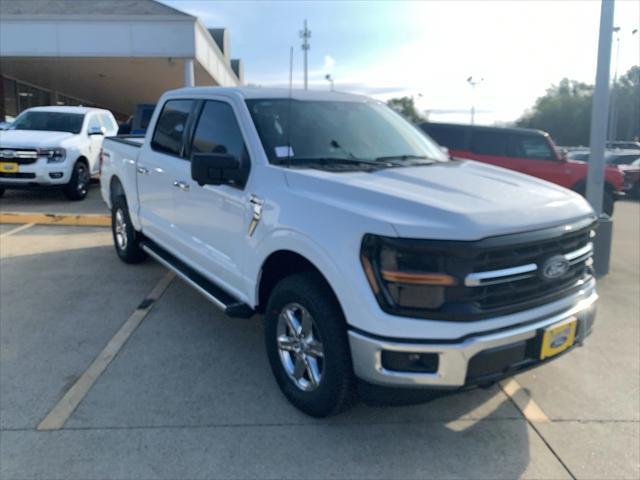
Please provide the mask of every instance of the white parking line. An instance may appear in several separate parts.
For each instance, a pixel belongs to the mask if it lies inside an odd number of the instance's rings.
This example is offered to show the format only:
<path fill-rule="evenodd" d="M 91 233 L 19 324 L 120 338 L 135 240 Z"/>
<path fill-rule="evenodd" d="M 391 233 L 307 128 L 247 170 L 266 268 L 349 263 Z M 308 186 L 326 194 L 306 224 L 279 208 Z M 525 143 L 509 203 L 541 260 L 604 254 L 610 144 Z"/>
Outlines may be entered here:
<path fill-rule="evenodd" d="M 549 423 L 551 421 L 529 394 L 515 379 L 511 378 L 511 379 L 500 382 L 500 387 L 505 394 L 507 395 L 528 421 L 538 423 Z"/>
<path fill-rule="evenodd" d="M 36 224 L 32 223 L 27 223 L 29 224 L 21 225 L 4 233 L 0 234 L 0 238 L 4 238 L 24 230 L 31 227 Z"/>
<path fill-rule="evenodd" d="M 58 403 L 41 422 L 37 427 L 38 431 L 49 430 L 57 430 L 61 428 L 72 414 L 87 394 L 95 382 L 105 370 L 126 342 L 150 311 L 154 303 L 165 291 L 175 276 L 174 272 L 167 272 L 152 289 L 141 306 L 137 308 L 108 343 L 88 368 Z"/>

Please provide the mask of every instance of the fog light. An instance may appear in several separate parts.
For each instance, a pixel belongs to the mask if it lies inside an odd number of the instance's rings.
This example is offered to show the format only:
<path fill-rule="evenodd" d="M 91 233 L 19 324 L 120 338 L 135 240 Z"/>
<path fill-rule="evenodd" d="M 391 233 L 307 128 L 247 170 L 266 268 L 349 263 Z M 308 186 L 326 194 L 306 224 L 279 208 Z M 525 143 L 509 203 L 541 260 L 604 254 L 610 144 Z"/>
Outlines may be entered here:
<path fill-rule="evenodd" d="M 395 351 L 382 351 L 381 359 L 382 365 L 386 370 L 404 372 L 436 373 L 438 369 L 439 359 L 439 355 L 435 353 L 401 352 Z"/>
<path fill-rule="evenodd" d="M 63 172 L 50 172 L 49 174 L 50 178 L 55 179 L 57 179 L 62 178 L 63 174 Z"/>

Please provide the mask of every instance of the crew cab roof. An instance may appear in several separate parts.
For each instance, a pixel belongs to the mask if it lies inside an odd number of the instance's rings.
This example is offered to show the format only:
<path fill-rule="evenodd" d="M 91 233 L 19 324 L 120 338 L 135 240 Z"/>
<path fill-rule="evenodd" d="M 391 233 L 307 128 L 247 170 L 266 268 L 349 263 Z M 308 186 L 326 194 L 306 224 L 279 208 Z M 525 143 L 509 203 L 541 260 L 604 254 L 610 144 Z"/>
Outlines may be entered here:
<path fill-rule="evenodd" d="M 169 91 L 165 95 L 168 97 L 182 97 L 190 95 L 208 95 L 239 96 L 246 100 L 253 99 L 286 99 L 291 98 L 295 100 L 338 101 L 363 102 L 373 100 L 364 96 L 337 92 L 295 89 L 290 90 L 285 88 L 236 87 L 188 87 Z"/>
<path fill-rule="evenodd" d="M 508 127 L 486 126 L 477 125 L 459 124 L 451 123 L 429 122 L 423 122 L 418 125 L 421 126 L 438 126 L 469 129 L 483 131 L 489 131 L 503 133 L 537 134 L 548 135 L 548 133 L 542 130 L 525 128 L 513 127 Z"/>

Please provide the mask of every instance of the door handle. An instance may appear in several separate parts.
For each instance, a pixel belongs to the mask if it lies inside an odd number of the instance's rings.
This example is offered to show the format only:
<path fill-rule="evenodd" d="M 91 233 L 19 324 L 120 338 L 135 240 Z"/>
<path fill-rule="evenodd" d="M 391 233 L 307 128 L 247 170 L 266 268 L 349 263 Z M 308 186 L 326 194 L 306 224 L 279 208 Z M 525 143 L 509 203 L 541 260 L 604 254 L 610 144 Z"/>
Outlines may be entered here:
<path fill-rule="evenodd" d="M 178 180 L 177 180 L 173 182 L 173 186 L 178 188 L 182 190 L 183 191 L 188 191 L 191 189 L 190 188 L 189 184 L 184 181 Z"/>
<path fill-rule="evenodd" d="M 138 166 L 137 169 L 138 174 L 145 175 L 146 175 L 149 173 L 149 169 L 145 167 L 141 166 Z"/>

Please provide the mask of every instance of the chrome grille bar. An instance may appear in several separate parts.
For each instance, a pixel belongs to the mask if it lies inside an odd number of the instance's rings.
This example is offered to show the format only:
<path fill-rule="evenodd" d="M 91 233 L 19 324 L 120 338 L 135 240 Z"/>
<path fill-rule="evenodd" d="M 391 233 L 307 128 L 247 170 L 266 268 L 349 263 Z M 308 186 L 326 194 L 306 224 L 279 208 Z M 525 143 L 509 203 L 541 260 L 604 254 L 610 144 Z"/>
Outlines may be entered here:
<path fill-rule="evenodd" d="M 538 265 L 534 263 L 509 268 L 490 271 L 478 272 L 471 273 L 466 276 L 464 282 L 465 286 L 471 287 L 492 285 L 514 281 L 521 280 L 535 276 L 538 269 Z M 579 249 L 568 253 L 563 256 L 572 266 L 586 260 L 593 255 L 593 244 L 589 243 Z"/>

